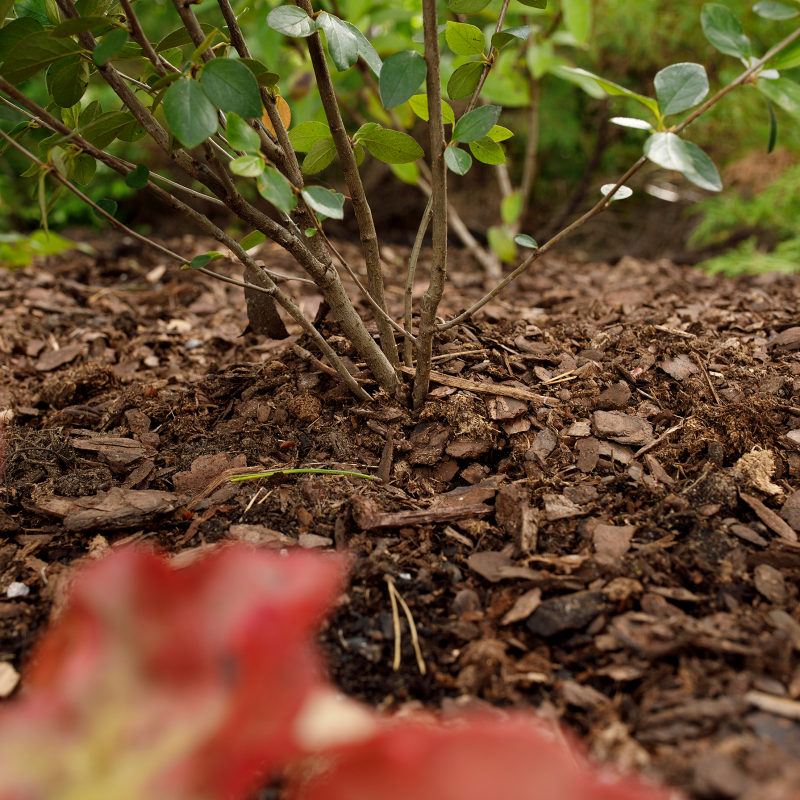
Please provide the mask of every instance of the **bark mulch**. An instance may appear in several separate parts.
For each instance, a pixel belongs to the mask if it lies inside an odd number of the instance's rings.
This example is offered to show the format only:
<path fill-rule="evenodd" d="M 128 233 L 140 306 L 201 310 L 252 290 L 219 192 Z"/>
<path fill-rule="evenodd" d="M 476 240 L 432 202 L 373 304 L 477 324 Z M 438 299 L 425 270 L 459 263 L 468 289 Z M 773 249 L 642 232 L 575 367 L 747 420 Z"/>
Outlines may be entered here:
<path fill-rule="evenodd" d="M 291 339 L 272 343 L 249 334 L 241 290 L 162 263 L 158 254 L 111 235 L 95 242 L 97 257 L 76 253 L 40 260 L 24 272 L 0 272 L 0 408 L 14 412 L 5 432 L 5 483 L 0 505 L 0 694 L 11 696 L 32 644 L 61 604 L 74 567 L 125 543 L 155 545 L 185 563 L 233 539 L 265 547 L 348 551 L 353 558 L 352 583 L 320 635 L 334 678 L 345 692 L 382 709 L 532 706 L 574 730 L 596 758 L 646 772 L 696 798 L 787 799 L 800 789 L 800 542 L 800 278 L 768 276 L 726 282 L 665 261 L 623 260 L 613 266 L 552 253 L 471 321 L 436 340 L 433 390 L 421 413 L 409 410 L 407 384 L 394 398 L 379 393 L 331 319 L 321 328 L 375 398 L 369 405 L 353 398 L 290 324 Z M 465 308 L 482 294 L 481 279 L 466 254 L 452 250 L 443 315 Z M 233 483 L 234 472 L 296 467 L 347 469 L 382 477 L 382 483 L 346 476 L 290 475 Z M 385 247 L 390 312 L 402 315 L 404 246 Z M 420 663 L 402 612 L 400 670 L 392 670 L 396 634 L 388 582 L 406 602 L 420 642 Z M 280 273 L 299 274 L 281 251 L 265 246 L 258 257 Z M 186 236 L 166 243 L 190 257 L 213 246 Z M 307 284 L 296 284 L 307 313 L 314 315 L 321 300 Z M 360 263 L 354 246 L 341 243 L 352 264 Z M 414 293 L 424 290 L 425 254 Z"/>

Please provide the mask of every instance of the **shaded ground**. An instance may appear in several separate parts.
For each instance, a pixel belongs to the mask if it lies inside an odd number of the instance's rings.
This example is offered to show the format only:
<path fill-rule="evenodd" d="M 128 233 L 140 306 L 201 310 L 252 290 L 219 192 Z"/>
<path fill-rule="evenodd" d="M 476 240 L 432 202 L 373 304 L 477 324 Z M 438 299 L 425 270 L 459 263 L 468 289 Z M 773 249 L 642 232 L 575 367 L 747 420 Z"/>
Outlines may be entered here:
<path fill-rule="evenodd" d="M 436 346 L 438 379 L 423 412 L 415 414 L 394 397 L 363 405 L 292 346 L 300 339 L 267 343 L 243 332 L 247 320 L 241 290 L 164 264 L 157 255 L 111 235 L 93 243 L 101 255 L 66 254 L 19 273 L 0 272 L 0 407 L 14 410 L 6 432 L 5 495 L 0 510 L 0 660 L 20 671 L 74 564 L 127 541 L 148 541 L 187 560 L 232 538 L 267 546 L 350 550 L 354 561 L 352 584 L 320 636 L 337 682 L 350 694 L 387 710 L 418 703 L 448 709 L 472 704 L 531 705 L 571 726 L 598 758 L 645 770 L 698 798 L 787 798 L 800 787 L 800 612 L 798 608 L 800 489 L 800 278 L 713 279 L 669 263 L 624 259 L 614 267 L 552 254 L 469 324 L 442 335 Z M 481 280 L 467 256 L 453 250 L 444 314 L 460 310 L 481 295 Z M 342 467 L 389 478 L 381 484 L 348 477 L 284 476 L 232 484 L 230 472 L 253 468 Z M 427 672 L 420 672 L 405 619 L 400 669 L 391 669 L 395 636 L 386 576 L 409 605 Z M 386 248 L 390 311 L 401 317 L 403 247 Z M 278 272 L 298 274 L 283 252 L 266 246 L 258 256 Z M 185 237 L 167 243 L 189 257 L 212 248 L 207 242 Z M 354 356 L 328 320 L 324 330 L 343 356 Z M 320 299 L 304 283 L 305 297 L 306 313 L 314 314 Z M 352 245 L 341 245 L 354 264 L 359 262 Z M 469 390 L 446 384 L 473 380 Z"/>

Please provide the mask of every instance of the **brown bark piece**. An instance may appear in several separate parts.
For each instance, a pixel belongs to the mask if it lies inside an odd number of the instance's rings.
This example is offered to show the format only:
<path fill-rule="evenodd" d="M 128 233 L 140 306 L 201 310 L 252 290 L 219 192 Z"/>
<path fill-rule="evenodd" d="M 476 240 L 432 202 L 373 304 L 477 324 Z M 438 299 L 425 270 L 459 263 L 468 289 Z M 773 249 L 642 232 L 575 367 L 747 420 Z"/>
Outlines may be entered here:
<path fill-rule="evenodd" d="M 151 490 L 129 490 L 113 487 L 110 491 L 80 498 L 74 501 L 64 519 L 64 527 L 71 531 L 91 531 L 120 530 L 133 527 L 140 527 L 158 515 L 167 513 L 177 508 L 180 502 L 179 498 L 174 493 Z"/>
<path fill-rule="evenodd" d="M 652 477 L 656 479 L 660 483 L 669 486 L 675 485 L 675 481 L 666 471 L 657 459 L 656 457 L 651 454 L 646 454 L 644 458 Z"/>
<path fill-rule="evenodd" d="M 546 518 L 550 522 L 583 515 L 587 512 L 571 501 L 562 495 L 549 494 L 545 494 L 544 498 Z"/>
<path fill-rule="evenodd" d="M 530 506 L 527 492 L 514 484 L 501 488 L 497 496 L 495 505 L 496 513 L 496 521 L 514 541 L 516 555 L 522 555 L 536 551 L 538 532 L 537 511 Z"/>
<path fill-rule="evenodd" d="M 530 616 L 540 605 L 542 592 L 541 588 L 537 587 L 526 592 L 519 597 L 512 608 L 502 618 L 501 625 L 508 625 L 522 620 Z"/>
<path fill-rule="evenodd" d="M 680 354 L 674 358 L 665 360 L 659 365 L 662 370 L 678 381 L 683 381 L 700 370 L 687 354 Z"/>
<path fill-rule="evenodd" d="M 790 526 L 773 511 L 765 506 L 763 502 L 754 496 L 739 492 L 741 499 L 750 506 L 762 522 L 780 537 L 788 541 L 794 542 L 798 542 L 798 535 Z"/>
<path fill-rule="evenodd" d="M 194 460 L 189 471 L 178 472 L 173 477 L 173 485 L 177 493 L 191 495 L 206 488 L 223 472 L 229 469 L 238 469 L 246 467 L 246 456 L 241 454 L 229 460 L 229 454 L 223 453 L 202 455 Z"/>
<path fill-rule="evenodd" d="M 488 397 L 486 403 L 489 410 L 490 417 L 495 420 L 502 421 L 515 419 L 524 413 L 528 410 L 527 403 L 517 399 L 509 397 L 497 396 L 499 397 Z"/>
<path fill-rule="evenodd" d="M 445 450 L 447 454 L 455 458 L 463 459 L 472 458 L 477 458 L 486 453 L 492 448 L 492 442 L 488 439 L 456 439 L 448 444 Z"/>
<path fill-rule="evenodd" d="M 359 515 L 356 520 L 361 530 L 371 530 L 402 527 L 452 521 L 474 517 L 485 517 L 493 512 L 493 508 L 483 504 L 476 504 L 459 507 L 448 507 L 426 510 L 397 512 L 391 513 L 370 513 Z"/>
<path fill-rule="evenodd" d="M 800 491 L 795 491 L 786 500 L 780 512 L 780 516 L 796 531 L 800 530 Z"/>
<path fill-rule="evenodd" d="M 754 571 L 754 583 L 756 590 L 771 602 L 777 605 L 782 605 L 788 598 L 788 591 L 784 577 L 780 571 L 774 567 L 768 564 L 759 564 Z"/>
<path fill-rule="evenodd" d="M 532 633 L 545 637 L 550 637 L 569 630 L 580 630 L 584 628 L 604 610 L 606 603 L 602 593 L 594 591 L 581 591 L 557 597 L 550 598 L 542 603 L 528 620 L 526 624 Z"/>
<path fill-rule="evenodd" d="M 153 455 L 154 451 L 150 448 L 146 448 L 141 442 L 131 439 L 120 437 L 94 437 L 90 439 L 77 439 L 72 442 L 74 448 L 78 450 L 94 452 L 98 460 L 107 464 L 114 473 L 123 474 L 143 460 L 146 456 Z"/>
<path fill-rule="evenodd" d="M 465 506 L 480 504 L 495 497 L 501 482 L 505 480 L 505 476 L 495 476 L 472 486 L 460 487 L 443 494 L 436 496 L 429 509 L 446 508 L 457 508 Z"/>
<path fill-rule="evenodd" d="M 632 539 L 637 527 L 632 525 L 620 526 L 598 524 L 594 530 L 593 541 L 596 553 L 596 559 L 598 563 L 611 564 L 617 561 L 629 551 Z"/>
<path fill-rule="evenodd" d="M 548 428 L 544 428 L 536 436 L 531 447 L 525 454 L 525 459 L 534 461 L 537 460 L 544 461 L 556 447 L 558 443 L 558 438 L 554 432 Z"/>
<path fill-rule="evenodd" d="M 575 448 L 578 453 L 576 465 L 579 470 L 585 474 L 592 472 L 595 468 L 599 458 L 600 444 L 598 440 L 592 436 L 588 438 L 579 440 L 576 444 Z"/>
<path fill-rule="evenodd" d="M 269 295 L 254 289 L 244 289 L 249 326 L 253 332 L 278 340 L 287 338 L 289 334 L 280 316 L 274 299 Z M 245 282 L 260 285 L 254 270 L 249 266 L 245 268 L 244 275 Z"/>
<path fill-rule="evenodd" d="M 800 327 L 792 327 L 783 331 L 776 336 L 769 342 L 768 347 L 784 351 L 800 350 Z"/>
<path fill-rule="evenodd" d="M 607 410 L 621 409 L 627 406 L 631 396 L 631 392 L 627 384 L 623 382 L 617 382 L 598 395 L 596 402 L 597 409 L 602 410 Z"/>
<path fill-rule="evenodd" d="M 498 582 L 505 577 L 501 571 L 502 568 L 509 568 L 513 566 L 513 562 L 510 557 L 503 552 L 497 551 L 484 551 L 470 556 L 467 560 L 467 564 L 471 569 L 479 574 L 486 579 L 492 582 Z"/>
<path fill-rule="evenodd" d="M 45 352 L 37 361 L 34 366 L 37 371 L 42 372 L 51 371 L 71 362 L 80 355 L 85 354 L 89 350 L 85 344 L 77 343 L 76 344 L 68 345 L 57 350 Z"/>
<path fill-rule="evenodd" d="M 599 437 L 608 438 L 620 444 L 642 446 L 650 443 L 654 438 L 652 425 L 644 419 L 617 411 L 598 411 L 593 414 L 593 422 L 596 433 Z"/>
<path fill-rule="evenodd" d="M 296 546 L 299 542 L 291 537 L 262 525 L 252 524 L 239 524 L 230 526 L 229 537 L 234 540 L 258 546 L 276 549 Z"/>

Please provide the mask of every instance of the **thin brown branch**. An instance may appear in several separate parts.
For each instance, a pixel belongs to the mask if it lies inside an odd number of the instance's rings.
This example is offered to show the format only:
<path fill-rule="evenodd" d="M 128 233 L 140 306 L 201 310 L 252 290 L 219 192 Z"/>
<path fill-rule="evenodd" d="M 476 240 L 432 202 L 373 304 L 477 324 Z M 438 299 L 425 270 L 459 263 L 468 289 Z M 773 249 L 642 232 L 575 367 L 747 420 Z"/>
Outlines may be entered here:
<path fill-rule="evenodd" d="M 474 109 L 477 103 L 478 98 L 488 76 L 490 70 L 499 52 L 491 45 L 487 63 L 485 63 L 477 86 L 464 113 L 468 113 Z M 503 2 L 496 26 L 495 33 L 501 30 L 508 8 L 510 0 L 503 0 Z"/>
<path fill-rule="evenodd" d="M 144 32 L 140 22 L 132 7 L 130 0 L 120 0 L 123 9 L 129 26 L 129 30 L 132 37 L 142 48 L 157 74 L 161 77 L 166 76 L 167 71 Z"/>
<path fill-rule="evenodd" d="M 206 37 L 195 15 L 190 3 L 185 0 L 173 0 L 173 4 L 180 17 L 183 24 L 189 34 L 192 41 L 196 48 L 203 44 Z M 202 54 L 203 61 L 207 62 L 215 57 L 213 50 L 209 46 Z"/>
<path fill-rule="evenodd" d="M 206 140 L 203 144 L 204 150 L 213 170 L 221 180 L 226 189 L 226 198 L 234 197 L 238 193 L 231 177 L 226 168 L 221 162 L 212 144 L 211 140 Z"/>
<path fill-rule="evenodd" d="M 410 255 L 407 272 L 404 299 L 404 326 L 409 335 L 412 331 L 412 312 L 413 286 L 418 259 L 424 237 L 432 217 L 433 201 L 433 196 L 431 191 Z M 404 343 L 404 365 L 410 368 L 413 364 L 413 352 L 410 339 L 406 339 Z"/>

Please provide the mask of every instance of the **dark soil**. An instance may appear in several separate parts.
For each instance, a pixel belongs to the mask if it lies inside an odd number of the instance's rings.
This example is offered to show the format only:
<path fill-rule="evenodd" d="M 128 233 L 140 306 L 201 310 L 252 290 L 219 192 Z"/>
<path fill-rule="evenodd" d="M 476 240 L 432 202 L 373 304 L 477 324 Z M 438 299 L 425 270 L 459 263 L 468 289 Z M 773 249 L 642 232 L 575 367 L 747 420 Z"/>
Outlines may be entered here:
<path fill-rule="evenodd" d="M 436 340 L 436 370 L 441 374 L 422 413 L 413 413 L 399 397 L 385 397 L 360 373 L 375 402 L 359 403 L 338 380 L 301 357 L 299 333 L 281 343 L 241 334 L 248 322 L 240 289 L 162 264 L 159 254 L 110 235 L 94 244 L 98 258 L 74 253 L 42 260 L 24 272 L 0 272 L 0 408 L 14 412 L 6 431 L 5 490 L 0 511 L 0 657 L 20 672 L 74 566 L 125 542 L 151 542 L 185 562 L 233 538 L 265 546 L 348 550 L 353 560 L 352 583 L 320 635 L 335 681 L 352 696 L 389 711 L 411 704 L 447 709 L 473 705 L 532 706 L 574 729 L 595 757 L 649 773 L 697 798 L 788 798 L 800 785 L 800 611 L 798 607 L 800 504 L 800 278 L 767 276 L 729 282 L 669 263 L 623 259 L 615 267 L 552 254 L 472 320 Z M 443 316 L 464 309 L 482 294 L 482 280 L 467 255 L 453 250 Z M 279 476 L 232 484 L 229 475 L 247 468 L 333 467 L 388 477 L 383 483 L 345 476 Z M 418 634 L 426 674 L 421 673 L 402 609 L 400 670 L 393 671 L 395 633 L 387 579 L 406 602 Z M 385 248 L 390 313 L 401 318 L 404 247 Z M 267 245 L 258 256 L 279 273 L 299 274 L 287 255 Z M 329 318 L 322 329 L 356 372 L 363 368 Z M 185 236 L 166 244 L 189 257 L 215 247 Z M 308 284 L 294 284 L 311 316 L 321 301 Z M 453 377 L 474 382 L 481 391 L 442 385 Z M 510 386 L 540 397 L 540 401 L 503 396 Z M 420 297 L 425 285 L 424 256 L 415 290 Z M 354 246 L 341 244 L 352 263 L 361 263 Z"/>

